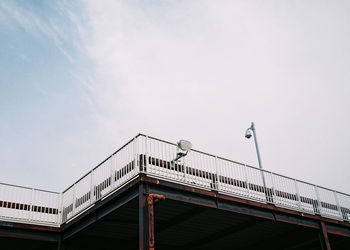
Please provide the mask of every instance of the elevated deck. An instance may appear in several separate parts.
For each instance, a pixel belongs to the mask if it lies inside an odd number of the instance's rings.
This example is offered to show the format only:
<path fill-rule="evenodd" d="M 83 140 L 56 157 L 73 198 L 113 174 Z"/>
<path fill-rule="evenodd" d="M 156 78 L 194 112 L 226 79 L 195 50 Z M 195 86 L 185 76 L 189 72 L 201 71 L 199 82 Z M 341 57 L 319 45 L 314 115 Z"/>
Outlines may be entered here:
<path fill-rule="evenodd" d="M 228 240 L 233 240 L 244 249 L 254 248 L 255 244 L 269 244 L 277 247 L 293 245 L 291 239 L 292 235 L 307 239 L 292 249 L 303 249 L 307 246 L 316 248 L 322 246 L 326 249 L 330 249 L 329 240 L 335 248 L 341 249 L 349 243 L 350 231 L 350 196 L 346 194 L 219 157 L 194 150 L 177 162 L 172 162 L 178 150 L 175 144 L 140 134 L 127 143 L 62 193 L 51 192 L 6 184 L 0 184 L 0 233 L 0 239 L 11 245 L 11 237 L 45 242 L 43 250 L 63 242 L 78 250 L 77 241 L 71 239 L 101 237 L 101 231 L 107 234 L 105 228 L 120 227 L 113 235 L 127 248 L 134 249 L 132 242 L 136 240 L 141 249 L 152 249 L 152 244 L 167 249 L 178 247 L 186 249 L 214 249 L 214 243 L 223 249 L 227 249 Z M 198 232 L 188 229 L 196 225 Z M 185 232 L 189 235 L 189 239 L 177 230 Z M 277 237 L 283 230 L 284 234 L 281 240 Z M 179 237 L 174 243 L 170 236 L 170 231 L 173 238 Z M 269 230 L 270 234 L 266 236 L 264 230 Z M 250 244 L 241 240 L 250 240 Z M 252 232 L 244 234 L 248 229 Z M 155 235 L 160 242 L 154 240 Z M 203 233 L 202 227 L 206 228 Z"/>

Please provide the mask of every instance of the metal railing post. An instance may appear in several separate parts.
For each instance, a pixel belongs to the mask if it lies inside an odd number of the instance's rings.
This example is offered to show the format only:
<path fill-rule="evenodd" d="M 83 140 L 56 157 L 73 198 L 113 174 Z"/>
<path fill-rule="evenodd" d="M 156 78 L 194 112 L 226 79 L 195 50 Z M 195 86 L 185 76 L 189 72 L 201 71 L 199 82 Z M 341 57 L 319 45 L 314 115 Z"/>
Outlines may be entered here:
<path fill-rule="evenodd" d="M 145 139 L 145 159 L 142 170 L 143 173 L 147 172 L 148 159 L 149 151 L 148 153 L 149 149 L 148 141 L 149 143 L 149 138 L 146 134 Z"/>
<path fill-rule="evenodd" d="M 216 182 L 214 188 L 215 190 L 219 191 L 219 185 L 220 187 L 219 183 L 220 181 L 218 167 L 218 160 L 216 155 L 215 157 L 215 164 L 216 178 Z"/>
<path fill-rule="evenodd" d="M 112 155 L 110 159 L 110 188 L 111 186 L 110 191 L 113 191 L 114 187 L 114 179 L 115 181 L 114 175 L 114 171 L 113 167 L 114 163 L 114 158 L 116 158 L 115 155 Z"/>
<path fill-rule="evenodd" d="M 138 145 L 137 143 L 138 139 L 136 136 L 133 141 L 133 149 L 134 165 L 134 170 L 133 170 L 134 172 L 137 171 L 139 163 L 138 165 Z"/>
<path fill-rule="evenodd" d="M 75 212 L 75 198 L 76 186 L 76 182 L 73 187 L 73 194 L 72 209 L 72 218 L 74 216 Z"/>
<path fill-rule="evenodd" d="M 90 175 L 90 205 L 93 204 L 94 200 L 93 197 L 94 197 L 93 182 L 93 169 L 90 173 L 91 177 Z"/>
<path fill-rule="evenodd" d="M 276 199 L 275 195 L 274 182 L 273 173 L 271 172 L 269 172 L 271 181 L 271 186 L 270 190 L 271 194 L 270 195 L 271 199 L 272 199 L 270 203 L 276 204 Z"/>
<path fill-rule="evenodd" d="M 184 183 L 187 183 L 186 170 L 186 164 L 188 166 L 187 162 L 187 158 L 184 158 L 183 161 L 184 175 Z"/>
<path fill-rule="evenodd" d="M 63 222 L 63 193 L 61 193 L 59 194 L 60 198 L 60 203 L 58 209 L 58 224 L 64 223 Z"/>
<path fill-rule="evenodd" d="M 31 195 L 29 207 L 29 216 L 28 220 L 30 221 L 32 220 L 32 216 L 33 210 L 32 212 L 33 203 L 34 189 L 33 187 L 31 190 Z"/>
<path fill-rule="evenodd" d="M 317 202 L 317 210 L 319 210 L 315 212 L 317 212 L 321 215 L 322 215 L 321 206 L 321 201 L 319 195 L 318 189 L 316 185 L 314 185 L 314 189 L 316 194 Z"/>
<path fill-rule="evenodd" d="M 334 196 L 335 198 L 337 209 L 339 213 L 341 219 L 342 218 L 344 221 L 345 217 L 344 219 L 341 211 L 341 209 L 340 204 L 338 199 L 336 191 L 333 191 Z"/>
<path fill-rule="evenodd" d="M 261 168 L 259 171 L 260 171 L 262 179 L 263 185 L 263 190 L 266 197 L 266 191 L 267 191 L 265 179 L 264 172 Z M 267 201 L 268 203 L 268 200 Z"/>
<path fill-rule="evenodd" d="M 244 166 L 244 172 L 246 185 L 247 193 L 247 197 L 250 197 L 250 193 L 252 192 L 250 192 L 249 181 L 247 171 L 247 167 L 245 163 Z"/>
<path fill-rule="evenodd" d="M 294 179 L 294 183 L 296 192 L 296 198 L 297 196 L 299 210 L 302 210 L 301 203 L 300 195 L 299 190 L 296 179 Z"/>

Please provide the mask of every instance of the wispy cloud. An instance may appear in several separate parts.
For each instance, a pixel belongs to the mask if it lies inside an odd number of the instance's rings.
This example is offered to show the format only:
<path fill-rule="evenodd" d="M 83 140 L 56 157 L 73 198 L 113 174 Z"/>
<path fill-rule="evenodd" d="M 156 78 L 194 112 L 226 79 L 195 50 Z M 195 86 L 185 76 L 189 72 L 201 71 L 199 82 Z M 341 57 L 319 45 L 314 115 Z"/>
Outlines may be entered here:
<path fill-rule="evenodd" d="M 37 8 L 39 9 L 27 8 L 31 5 L 22 5 L 14 1 L 2 1 L 0 5 L 0 13 L 6 17 L 8 26 L 14 24 L 23 28 L 25 32 L 29 33 L 34 36 L 40 38 L 43 36 L 52 41 L 59 51 L 68 59 L 70 63 L 74 63 L 74 58 L 72 54 L 72 50 L 68 47 L 74 44 L 75 49 L 79 48 L 79 42 L 75 41 L 80 37 L 79 34 L 73 35 L 76 33 L 75 29 L 79 23 L 77 15 L 72 12 L 74 6 L 65 1 L 59 1 L 49 6 L 54 10 L 51 17 L 42 17 L 43 14 L 49 15 L 51 13 L 45 13 L 46 9 Z M 61 21 L 65 19 L 65 23 Z M 56 9 L 60 10 L 57 13 Z"/>

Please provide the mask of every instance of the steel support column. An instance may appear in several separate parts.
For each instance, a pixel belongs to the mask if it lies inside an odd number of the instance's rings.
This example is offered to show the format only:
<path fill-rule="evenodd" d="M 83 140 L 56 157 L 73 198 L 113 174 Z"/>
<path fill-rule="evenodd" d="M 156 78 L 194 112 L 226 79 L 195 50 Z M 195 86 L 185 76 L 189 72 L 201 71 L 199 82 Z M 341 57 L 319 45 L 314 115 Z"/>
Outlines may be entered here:
<path fill-rule="evenodd" d="M 57 250 L 64 250 L 65 248 L 64 249 L 64 244 L 62 240 L 60 239 L 58 242 L 57 246 Z"/>
<path fill-rule="evenodd" d="M 320 221 L 320 236 L 321 246 L 323 250 L 331 250 L 331 248 L 326 227 L 324 221 Z"/>
<path fill-rule="evenodd" d="M 148 230 L 146 230 L 148 227 L 148 219 L 147 215 L 148 213 L 146 204 L 146 200 L 145 187 L 143 183 L 140 183 L 139 188 L 139 250 L 147 250 L 148 248 L 148 240 L 147 242 L 148 236 Z"/>
<path fill-rule="evenodd" d="M 144 184 L 140 184 L 139 189 L 139 250 L 155 250 L 154 223 L 154 203 L 166 197 L 164 195 L 154 194 L 148 194 L 145 192 L 145 188 Z"/>

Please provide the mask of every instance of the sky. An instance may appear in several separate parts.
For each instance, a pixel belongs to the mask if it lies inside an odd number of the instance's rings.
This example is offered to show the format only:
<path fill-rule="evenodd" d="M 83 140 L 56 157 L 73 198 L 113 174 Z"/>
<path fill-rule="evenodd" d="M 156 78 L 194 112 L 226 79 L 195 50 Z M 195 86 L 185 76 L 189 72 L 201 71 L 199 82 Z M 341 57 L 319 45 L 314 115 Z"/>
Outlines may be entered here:
<path fill-rule="evenodd" d="M 229 1 L 189 0 L 145 1 L 141 0 L 121 1 L 69 1 L 1 0 L 0 7 L 0 182 L 58 191 L 62 191 L 138 133 L 142 133 L 173 142 L 183 139 L 190 140 L 196 149 L 255 166 L 258 164 L 253 140 L 248 140 L 243 136 L 251 121 L 255 122 L 263 168 L 275 172 L 350 194 L 350 137 L 349 130 L 350 84 L 350 1 L 242 0 Z"/>

